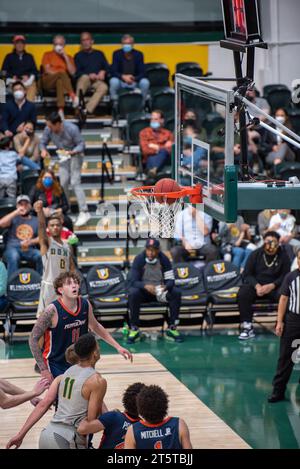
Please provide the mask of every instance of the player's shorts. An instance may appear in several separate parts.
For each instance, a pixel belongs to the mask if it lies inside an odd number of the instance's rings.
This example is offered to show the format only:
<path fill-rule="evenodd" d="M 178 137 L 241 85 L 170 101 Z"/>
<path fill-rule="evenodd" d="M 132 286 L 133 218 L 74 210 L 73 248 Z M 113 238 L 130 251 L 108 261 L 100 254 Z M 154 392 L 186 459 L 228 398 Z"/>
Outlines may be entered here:
<path fill-rule="evenodd" d="M 49 363 L 49 368 L 51 373 L 54 379 L 55 378 L 58 376 L 63 374 L 68 368 L 69 367 L 59 366 L 54 363 Z"/>
<path fill-rule="evenodd" d="M 87 449 L 87 441 L 86 437 L 78 434 L 74 426 L 67 425 L 62 423 L 50 422 L 47 427 L 42 430 L 39 441 L 39 449 Z"/>
<path fill-rule="evenodd" d="M 39 303 L 37 313 L 37 317 L 39 317 L 42 312 L 44 312 L 48 305 L 57 299 L 57 295 L 52 284 L 49 282 L 42 281 L 41 284 Z"/>

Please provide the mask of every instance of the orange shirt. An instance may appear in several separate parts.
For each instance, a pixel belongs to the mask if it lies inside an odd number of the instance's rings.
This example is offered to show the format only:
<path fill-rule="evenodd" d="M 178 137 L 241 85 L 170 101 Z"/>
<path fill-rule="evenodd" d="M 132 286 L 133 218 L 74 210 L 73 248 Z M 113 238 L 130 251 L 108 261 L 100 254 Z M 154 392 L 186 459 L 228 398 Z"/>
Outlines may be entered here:
<path fill-rule="evenodd" d="M 157 152 L 153 149 L 148 147 L 150 143 L 158 144 L 162 149 L 167 141 L 173 141 L 173 133 L 168 130 L 164 128 L 161 128 L 157 130 L 154 130 L 150 127 L 146 127 L 141 131 L 139 135 L 140 145 L 144 162 L 146 161 L 148 156 L 155 155 Z"/>
<path fill-rule="evenodd" d="M 46 52 L 44 53 L 42 61 L 42 65 L 45 71 L 45 65 L 50 65 L 51 67 L 51 71 L 56 73 L 61 72 L 67 72 L 67 66 L 65 61 L 63 57 L 55 52 L 53 49 L 52 51 Z M 75 67 L 74 60 L 72 57 L 68 55 L 69 58 L 72 63 Z"/>

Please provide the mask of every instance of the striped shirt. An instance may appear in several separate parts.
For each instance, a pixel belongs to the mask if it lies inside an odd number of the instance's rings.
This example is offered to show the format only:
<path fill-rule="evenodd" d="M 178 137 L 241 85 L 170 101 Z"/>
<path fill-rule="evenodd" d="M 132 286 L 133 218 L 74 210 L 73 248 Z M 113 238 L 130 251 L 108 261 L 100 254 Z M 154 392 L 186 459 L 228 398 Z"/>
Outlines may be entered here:
<path fill-rule="evenodd" d="M 300 315 L 300 270 L 298 269 L 293 271 L 286 275 L 281 289 L 281 294 L 285 296 L 289 297 L 289 307 L 288 305 L 289 312 Z"/>

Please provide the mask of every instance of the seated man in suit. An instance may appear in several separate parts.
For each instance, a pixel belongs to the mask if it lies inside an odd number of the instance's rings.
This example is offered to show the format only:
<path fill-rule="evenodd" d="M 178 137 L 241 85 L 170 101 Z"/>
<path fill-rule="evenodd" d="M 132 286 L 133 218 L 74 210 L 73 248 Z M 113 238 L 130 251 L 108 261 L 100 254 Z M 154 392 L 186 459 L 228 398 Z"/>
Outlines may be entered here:
<path fill-rule="evenodd" d="M 146 243 L 145 250 L 135 257 L 131 271 L 131 287 L 129 290 L 128 300 L 130 313 L 130 324 L 131 328 L 128 337 L 128 343 L 133 343 L 139 338 L 140 334 L 138 326 L 140 307 L 142 303 L 157 301 L 165 303 L 169 303 L 170 313 L 169 327 L 166 332 L 167 336 L 173 339 L 177 342 L 182 342 L 183 338 L 176 328 L 181 302 L 181 294 L 179 290 L 175 288 L 174 273 L 170 262 L 167 256 L 160 251 L 160 242 L 156 239 L 148 239 Z"/>

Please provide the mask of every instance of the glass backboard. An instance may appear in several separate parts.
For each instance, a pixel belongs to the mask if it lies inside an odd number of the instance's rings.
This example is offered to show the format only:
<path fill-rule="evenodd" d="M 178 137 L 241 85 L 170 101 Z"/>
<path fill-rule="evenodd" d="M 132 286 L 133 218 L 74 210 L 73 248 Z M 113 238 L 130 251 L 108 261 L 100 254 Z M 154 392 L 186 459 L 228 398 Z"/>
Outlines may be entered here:
<path fill-rule="evenodd" d="M 176 125 L 174 172 L 175 178 L 180 185 L 193 187 L 200 182 L 203 192 L 203 200 L 205 211 L 219 220 L 230 222 L 236 220 L 237 212 L 237 172 L 234 163 L 234 92 L 205 82 L 197 78 L 176 74 Z"/>

